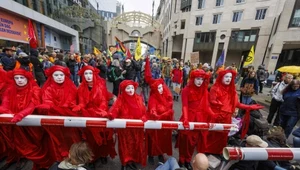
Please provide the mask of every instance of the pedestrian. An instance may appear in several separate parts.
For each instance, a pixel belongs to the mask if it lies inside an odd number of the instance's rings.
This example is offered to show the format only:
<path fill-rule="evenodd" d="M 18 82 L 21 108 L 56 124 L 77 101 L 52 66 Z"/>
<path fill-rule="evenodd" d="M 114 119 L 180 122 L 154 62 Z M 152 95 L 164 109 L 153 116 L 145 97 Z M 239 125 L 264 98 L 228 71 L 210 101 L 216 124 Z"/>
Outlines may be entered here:
<path fill-rule="evenodd" d="M 165 82 L 168 87 L 171 87 L 171 81 L 172 69 L 171 60 L 170 58 L 167 62 L 167 64 L 163 67 L 162 72 L 162 78 L 163 78 Z"/>
<path fill-rule="evenodd" d="M 273 123 L 274 126 L 279 126 L 280 124 L 280 114 L 279 110 L 281 105 L 283 101 L 282 90 L 286 88 L 288 85 L 293 79 L 293 75 L 289 74 L 286 74 L 283 81 L 280 82 L 275 85 L 271 91 L 272 98 L 271 103 L 269 109 L 269 114 L 267 120 L 269 124 L 273 124 L 272 123 L 274 116 L 275 116 L 275 119 Z M 276 116 L 274 115 L 276 114 Z"/>
<path fill-rule="evenodd" d="M 4 47 L 1 54 L 0 55 L 0 66 L 2 66 L 2 67 L 5 71 L 9 71 L 14 69 L 15 68 L 15 64 L 16 62 L 14 58 L 13 58 L 15 50 L 16 51 L 14 47 Z"/>
<path fill-rule="evenodd" d="M 121 162 L 122 166 L 122 170 L 129 169 L 129 168 L 133 169 L 137 169 L 136 163 L 141 163 L 144 167 L 146 164 L 147 153 L 144 139 L 145 137 L 144 133 L 144 129 L 117 129 L 118 145 L 119 155 Z M 147 121 L 146 116 L 146 108 L 141 97 L 136 94 L 136 90 L 139 84 L 131 80 L 124 80 L 120 85 L 120 93 L 116 101 L 110 110 L 110 119 L 118 118 L 125 119 L 135 119 L 144 121 Z"/>
<path fill-rule="evenodd" d="M 255 71 L 251 71 L 248 76 L 242 81 L 240 86 L 241 94 L 242 98 L 241 103 L 249 105 L 252 101 L 252 97 L 254 94 L 258 95 L 258 90 L 259 84 L 258 86 L 258 81 L 255 77 L 256 73 Z"/>
<path fill-rule="evenodd" d="M 71 110 L 75 112 L 81 111 L 83 117 L 89 117 L 108 118 L 108 100 L 109 93 L 106 86 L 106 81 L 98 76 L 99 70 L 91 66 L 85 66 L 77 73 L 83 80 L 78 89 L 78 102 L 80 103 Z M 82 132 L 86 138 L 86 140 L 89 145 L 93 150 L 95 155 L 94 160 L 100 159 L 102 164 L 107 164 L 107 158 L 109 155 L 112 159 L 116 156 L 115 147 L 115 143 L 113 137 L 113 129 L 99 128 L 95 128 L 89 127 L 82 130 Z"/>
<path fill-rule="evenodd" d="M 49 59 L 48 54 L 47 56 L 46 54 L 42 56 L 43 61 L 42 62 L 43 70 L 44 70 L 48 69 L 54 65 L 54 64 L 49 61 Z"/>
<path fill-rule="evenodd" d="M 74 83 L 77 88 L 79 85 L 78 78 L 78 74 L 77 74 L 79 70 L 79 64 L 76 62 L 75 57 L 73 54 L 71 55 L 70 55 L 68 60 L 67 60 L 66 64 L 70 71 L 71 75 L 71 79 Z"/>
<path fill-rule="evenodd" d="M 58 55 L 57 53 L 56 59 L 54 63 L 55 65 L 64 66 L 62 67 L 67 67 L 66 63 L 64 61 L 64 56 L 63 55 L 59 53 Z"/>
<path fill-rule="evenodd" d="M 183 88 L 187 85 L 189 77 L 190 70 L 191 70 L 188 64 L 188 62 L 185 62 L 185 64 L 183 70 Z"/>
<path fill-rule="evenodd" d="M 171 73 L 172 77 L 172 81 L 173 95 L 173 99 L 176 101 L 178 101 L 180 92 L 181 90 L 181 85 L 183 81 L 183 72 L 180 68 L 180 67 L 179 63 L 176 63 L 175 67 L 172 71 Z"/>
<path fill-rule="evenodd" d="M 182 114 L 180 119 L 183 123 L 184 128 L 189 128 L 189 122 L 209 122 L 213 114 L 209 106 L 208 97 L 208 93 L 207 89 L 209 82 L 209 76 L 202 70 L 198 69 L 191 72 L 191 78 L 187 86 L 183 89 L 182 94 Z M 205 144 L 206 132 L 195 131 L 185 130 L 180 131 L 177 139 L 176 146 L 179 150 L 179 163 L 180 167 L 185 167 L 189 170 L 191 169 L 190 163 L 195 149 L 196 147 L 198 152 L 203 152 L 205 148 Z"/>
<path fill-rule="evenodd" d="M 43 65 L 38 58 L 38 54 L 39 55 L 37 50 L 31 49 L 30 54 L 30 58 L 29 56 L 30 61 L 32 64 L 33 68 L 34 76 L 39 86 L 42 87 L 46 80 L 43 68 Z"/>
<path fill-rule="evenodd" d="M 127 57 L 123 66 L 124 72 L 124 79 L 126 80 L 130 80 L 135 81 L 136 77 L 136 75 L 137 71 L 141 70 L 141 68 L 139 64 L 135 61 L 129 57 Z"/>
<path fill-rule="evenodd" d="M 93 159 L 93 155 L 94 157 L 93 151 L 91 150 L 86 142 L 80 142 L 78 143 L 74 143 L 70 148 L 68 157 L 66 159 L 59 163 L 59 162 L 54 163 L 49 170 L 92 170 L 87 166 Z"/>
<path fill-rule="evenodd" d="M 92 57 L 90 54 L 85 54 L 83 58 L 83 66 L 85 66 L 89 65 L 93 67 L 96 67 L 96 62 Z"/>
<path fill-rule="evenodd" d="M 96 61 L 97 63 L 96 69 L 97 68 L 100 70 L 99 75 L 100 77 L 106 80 L 107 76 L 107 65 L 104 59 L 104 57 L 100 56 L 98 56 Z"/>
<path fill-rule="evenodd" d="M 290 84 L 282 91 L 283 97 L 283 102 L 280 107 L 280 126 L 284 129 L 286 137 L 287 139 L 298 121 L 300 112 L 299 110 L 300 102 L 299 97 L 300 99 L 300 91 L 299 87 L 300 85 L 300 81 L 298 80 L 292 80 Z"/>
<path fill-rule="evenodd" d="M 109 77 L 113 78 L 111 79 L 113 83 L 113 94 L 116 96 L 118 96 L 119 92 L 119 86 L 121 82 L 122 82 L 124 78 L 123 76 L 125 73 L 120 66 L 119 60 L 118 59 L 114 59 L 112 62 L 111 68 L 109 72 L 108 73 L 108 77 Z"/>
<path fill-rule="evenodd" d="M 264 82 L 267 80 L 268 76 L 267 78 L 267 73 L 263 65 L 261 65 L 258 67 L 257 76 L 259 83 L 259 93 L 263 93 L 263 88 Z"/>
<path fill-rule="evenodd" d="M 210 90 L 210 105 L 213 112 L 215 113 L 214 120 L 211 121 L 214 123 L 219 123 L 232 124 L 232 116 L 235 111 L 236 107 L 241 109 L 245 109 L 247 112 L 251 110 L 257 110 L 263 107 L 257 104 L 249 105 L 241 104 L 238 100 L 237 92 L 236 91 L 235 84 L 234 80 L 236 76 L 236 72 L 230 68 L 220 72 L 215 83 Z M 212 132 L 208 133 L 206 140 L 206 147 L 204 153 L 219 154 L 223 153 L 223 148 L 227 146 L 228 136 L 228 132 L 224 131 L 219 132 Z M 244 123 L 246 126 L 249 122 L 249 117 L 246 117 Z M 246 128 L 241 132 L 241 136 L 244 136 L 247 132 Z M 247 116 L 250 116 L 250 113 L 248 113 Z"/>
<path fill-rule="evenodd" d="M 70 78 L 70 72 L 68 68 L 62 66 L 56 65 L 45 71 L 46 77 L 47 75 L 47 80 L 44 85 L 41 92 L 42 94 L 42 104 L 37 107 L 39 113 L 44 115 L 59 116 L 79 116 L 79 112 L 73 112 L 72 109 L 76 106 L 77 102 L 77 89 L 76 87 Z M 44 128 L 47 132 L 51 138 L 51 145 L 50 149 L 52 149 L 55 155 L 56 160 L 60 161 L 68 155 L 68 151 L 72 144 L 81 141 L 80 134 L 78 128 L 68 128 L 56 126 L 46 126 L 42 128 Z"/>
<path fill-rule="evenodd" d="M 151 71 L 152 75 L 152 78 L 157 79 L 159 79 L 161 76 L 161 71 L 157 63 L 154 62 L 152 65 Z"/>
<path fill-rule="evenodd" d="M 7 89 L 3 94 L 3 98 L 0 109 L 0 114 L 7 113 L 12 113 L 13 115 L 11 122 L 14 123 L 20 122 L 25 116 L 32 114 L 36 106 L 40 104 L 40 89 L 36 83 L 31 73 L 23 69 L 16 69 L 11 72 L 8 78 L 10 83 Z M 38 128 L 28 127 L 22 126 L 18 127 L 8 126 L 1 126 L 1 132 L 5 137 L 0 140 L 6 139 L 7 143 L 10 144 L 15 151 L 19 153 L 19 157 L 23 157 L 34 162 L 34 169 L 45 168 L 49 168 L 54 160 L 52 158 L 48 148 L 50 144 L 45 140 L 44 142 L 43 138 L 44 134 L 42 130 Z"/>
<path fill-rule="evenodd" d="M 172 94 L 169 89 L 165 84 L 163 79 L 154 79 L 151 75 L 149 59 L 147 58 L 145 69 L 145 74 L 150 74 L 145 76 L 146 80 L 149 84 L 151 89 L 150 94 L 148 106 L 147 119 L 151 120 L 172 121 L 174 120 L 173 102 L 172 98 Z M 162 129 L 160 130 L 146 130 L 146 133 L 148 141 L 148 160 L 149 164 L 154 165 L 154 156 L 158 156 L 159 162 L 164 162 L 163 154 L 172 155 L 172 130 L 166 129 Z"/>

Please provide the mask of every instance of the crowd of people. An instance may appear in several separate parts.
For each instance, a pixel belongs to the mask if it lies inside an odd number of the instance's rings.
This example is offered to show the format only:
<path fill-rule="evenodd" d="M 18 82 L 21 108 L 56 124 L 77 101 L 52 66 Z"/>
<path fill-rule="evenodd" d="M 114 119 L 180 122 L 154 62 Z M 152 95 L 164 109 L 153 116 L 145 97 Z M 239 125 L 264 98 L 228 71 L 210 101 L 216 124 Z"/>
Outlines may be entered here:
<path fill-rule="evenodd" d="M 154 157 L 158 157 L 160 163 L 156 170 L 170 169 L 170 167 L 192 169 L 208 169 L 208 162 L 206 155 L 200 154 L 192 158 L 195 150 L 199 153 L 218 155 L 222 154 L 223 148 L 228 145 L 228 131 L 209 132 L 188 130 L 190 126 L 189 122 L 201 122 L 231 124 L 233 118 L 237 117 L 236 108 L 244 110 L 244 114 L 239 116 L 243 119 L 243 124 L 240 130 L 236 135 L 238 139 L 246 140 L 249 147 L 264 147 L 261 137 L 249 134 L 248 130 L 252 112 L 264 108 L 260 105 L 253 103 L 251 96 L 262 91 L 262 86 L 267 77 L 267 73 L 262 66 L 256 73 L 250 66 L 241 84 L 241 100 L 239 100 L 236 85 L 238 74 L 235 64 L 226 68 L 222 66 L 214 71 L 210 65 L 206 63 L 197 65 L 169 59 L 162 61 L 156 58 L 150 60 L 149 56 L 136 62 L 133 56 L 129 56 L 123 60 L 117 52 L 111 58 L 104 55 L 85 54 L 82 58 L 79 53 L 72 54 L 59 51 L 48 53 L 45 49 L 31 50 L 29 55 L 18 49 L 6 47 L 1 55 L 0 84 L 0 113 L 12 113 L 14 116 L 10 122 L 18 123 L 28 115 L 34 114 L 41 115 L 95 117 L 112 119 L 136 119 L 145 122 L 149 120 L 159 120 L 174 121 L 174 115 L 173 104 L 179 101 L 181 95 L 182 113 L 180 119 L 185 129 L 178 132 L 176 147 L 179 151 L 178 166 L 173 157 L 166 161 L 164 155 L 172 156 L 172 130 L 115 129 L 99 128 L 67 128 L 56 126 L 30 127 L 0 125 L 0 132 L 1 142 L 0 157 L 6 158 L 7 166 L 23 157 L 34 162 L 34 169 L 48 168 L 55 162 L 60 162 L 51 167 L 74 169 L 79 166 L 84 168 L 85 163 L 99 161 L 106 165 L 108 157 L 114 158 L 118 154 L 122 165 L 121 169 L 137 169 L 137 163 L 146 166 L 147 162 L 154 165 Z M 300 94 L 299 81 L 295 80 L 291 81 L 291 76 L 286 74 L 282 84 L 276 85 L 279 90 L 274 90 L 274 102 L 282 102 L 281 107 L 277 108 L 278 104 L 273 104 L 273 113 L 280 109 L 281 130 L 276 131 L 289 136 L 298 119 L 298 98 Z M 243 160 L 234 164 L 231 169 L 243 169 Z M 113 92 L 109 92 L 106 85 L 106 80 L 113 82 Z M 83 159 L 75 158 L 79 153 L 85 155 Z M 270 134 L 268 139 L 281 140 L 283 138 L 275 138 Z M 141 94 L 137 93 L 138 86 L 142 89 Z M 255 162 L 253 170 L 258 166 L 260 162 Z M 115 148 L 117 138 L 118 153 Z M 268 121 L 273 119 L 268 117 Z M 272 162 L 272 166 L 276 163 Z"/>

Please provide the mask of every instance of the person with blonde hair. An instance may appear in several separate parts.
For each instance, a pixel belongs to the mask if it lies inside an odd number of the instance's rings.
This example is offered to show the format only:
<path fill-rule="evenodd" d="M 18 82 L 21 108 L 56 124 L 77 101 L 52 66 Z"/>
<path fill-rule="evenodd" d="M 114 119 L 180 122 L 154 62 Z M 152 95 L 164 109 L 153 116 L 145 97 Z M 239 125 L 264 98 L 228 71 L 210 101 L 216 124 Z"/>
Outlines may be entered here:
<path fill-rule="evenodd" d="M 69 152 L 68 158 L 67 158 L 63 161 L 59 163 L 58 162 L 54 163 L 50 169 L 48 170 L 89 170 L 91 169 L 87 166 L 88 162 L 89 164 L 93 159 L 94 154 L 93 153 L 86 142 L 79 142 L 73 144 L 70 149 Z"/>

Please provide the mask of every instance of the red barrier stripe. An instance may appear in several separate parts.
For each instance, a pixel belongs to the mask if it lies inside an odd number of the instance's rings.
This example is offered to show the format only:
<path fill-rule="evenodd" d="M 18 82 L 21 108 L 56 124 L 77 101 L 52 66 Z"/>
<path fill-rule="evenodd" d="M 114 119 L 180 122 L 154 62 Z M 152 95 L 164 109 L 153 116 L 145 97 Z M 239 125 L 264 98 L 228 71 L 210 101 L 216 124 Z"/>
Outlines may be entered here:
<path fill-rule="evenodd" d="M 106 128 L 107 126 L 107 121 L 103 120 L 103 121 L 88 120 L 86 122 L 86 127 L 97 127 Z"/>
<path fill-rule="evenodd" d="M 269 148 L 266 149 L 266 150 L 268 154 L 268 160 L 293 160 L 293 152 L 289 149 L 281 149 L 279 154 L 278 150 L 273 149 Z"/>
<path fill-rule="evenodd" d="M 194 129 L 197 130 L 205 129 L 209 129 L 209 124 L 194 124 Z"/>
<path fill-rule="evenodd" d="M 0 120 L 0 124 L 3 124 L 8 125 L 9 124 L 13 125 L 16 124 L 11 122 L 12 118 L 1 117 Z"/>
<path fill-rule="evenodd" d="M 50 126 L 48 125 L 53 126 L 64 126 L 64 119 L 41 119 L 41 125 L 44 126 Z"/>
<path fill-rule="evenodd" d="M 178 124 L 176 123 L 162 123 L 162 128 L 160 129 L 178 129 Z"/>
<path fill-rule="evenodd" d="M 229 160 L 241 160 L 241 156 L 242 152 L 241 152 L 240 148 L 235 147 L 233 148 L 228 148 L 229 158 Z"/>
<path fill-rule="evenodd" d="M 232 126 L 233 125 L 223 125 L 224 130 L 231 130 Z"/>
<path fill-rule="evenodd" d="M 126 122 L 126 128 L 144 128 L 144 123 L 142 122 Z"/>

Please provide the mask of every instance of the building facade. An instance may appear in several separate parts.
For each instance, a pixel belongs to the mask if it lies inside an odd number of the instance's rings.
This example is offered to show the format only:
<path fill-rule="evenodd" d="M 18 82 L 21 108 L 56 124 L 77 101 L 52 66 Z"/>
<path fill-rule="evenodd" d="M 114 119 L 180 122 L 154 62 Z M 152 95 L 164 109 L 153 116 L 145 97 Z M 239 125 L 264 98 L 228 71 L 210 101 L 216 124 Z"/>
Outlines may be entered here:
<path fill-rule="evenodd" d="M 190 56 L 192 52 L 199 52 L 200 63 L 209 62 L 214 68 L 216 61 L 224 50 L 225 52 L 225 65 L 230 65 L 234 63 L 241 67 L 253 44 L 255 48 L 255 59 L 253 64 L 256 68 L 265 61 L 267 55 L 271 32 L 276 22 L 276 18 L 280 15 L 286 0 L 161 0 L 160 4 L 158 8 L 156 17 L 163 27 L 163 35 L 162 52 L 164 56 L 180 58 L 186 61 L 190 60 Z"/>
<path fill-rule="evenodd" d="M 30 19 L 34 22 L 34 26 L 37 31 L 37 35 L 39 42 L 40 46 L 48 47 L 50 50 L 59 49 L 70 50 L 71 44 L 74 50 L 79 50 L 79 36 L 77 31 L 38 12 L 32 9 L 28 8 L 21 4 L 14 1 L 7 1 L 4 3 L 0 3 L 0 26 L 1 24 L 0 33 L 0 48 L 4 46 L 12 46 L 21 45 L 27 48 L 25 49 L 29 51 L 28 40 L 28 19 Z M 42 36 L 42 32 L 45 34 Z"/>
<path fill-rule="evenodd" d="M 98 14 L 103 17 L 105 21 L 109 21 L 111 20 L 122 13 L 122 5 L 119 1 L 111 0 L 113 1 L 109 1 L 109 4 L 113 6 L 114 4 L 115 6 L 116 7 L 112 10 L 109 10 L 109 7 L 107 10 L 105 7 L 105 10 L 103 9 L 98 10 Z M 100 2 L 100 4 L 104 3 L 105 5 L 105 2 L 98 1 Z M 107 1 L 106 3 L 108 3 Z"/>

